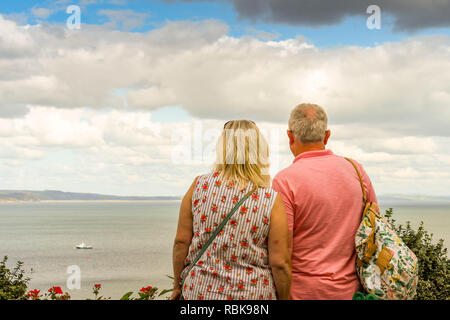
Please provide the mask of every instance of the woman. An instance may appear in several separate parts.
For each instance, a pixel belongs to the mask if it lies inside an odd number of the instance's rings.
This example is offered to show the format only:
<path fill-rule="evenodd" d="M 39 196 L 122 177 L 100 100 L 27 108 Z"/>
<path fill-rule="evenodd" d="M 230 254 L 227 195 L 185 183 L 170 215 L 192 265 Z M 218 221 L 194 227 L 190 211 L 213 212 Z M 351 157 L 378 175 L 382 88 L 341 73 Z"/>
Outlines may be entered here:
<path fill-rule="evenodd" d="M 270 177 L 268 173 L 268 145 L 253 122 L 245 120 L 228 121 L 217 144 L 217 163 L 214 171 L 196 178 L 183 199 L 180 208 L 178 227 L 173 249 L 174 289 L 171 299 L 201 300 L 236 299 L 290 299 L 291 272 L 287 220 L 282 199 L 270 186 Z M 236 205 L 237 202 L 239 207 L 207 248 L 202 248 L 222 221 Z M 202 249 L 206 250 L 195 265 L 190 265 Z M 243 203 L 239 203 L 247 194 L 248 198 Z"/>

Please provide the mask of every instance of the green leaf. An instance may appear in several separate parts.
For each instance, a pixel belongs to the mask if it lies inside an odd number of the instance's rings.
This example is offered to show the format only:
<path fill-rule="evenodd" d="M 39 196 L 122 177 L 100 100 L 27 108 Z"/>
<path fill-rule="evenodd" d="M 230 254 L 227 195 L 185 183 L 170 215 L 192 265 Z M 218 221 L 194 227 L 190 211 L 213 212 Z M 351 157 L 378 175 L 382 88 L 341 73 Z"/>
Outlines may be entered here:
<path fill-rule="evenodd" d="M 131 292 L 128 292 L 122 296 L 123 297 L 119 300 L 130 300 L 130 296 L 134 293 L 130 291 Z"/>
<path fill-rule="evenodd" d="M 161 296 L 165 294 L 173 291 L 173 289 L 166 289 L 162 290 L 160 294 L 157 296 Z"/>

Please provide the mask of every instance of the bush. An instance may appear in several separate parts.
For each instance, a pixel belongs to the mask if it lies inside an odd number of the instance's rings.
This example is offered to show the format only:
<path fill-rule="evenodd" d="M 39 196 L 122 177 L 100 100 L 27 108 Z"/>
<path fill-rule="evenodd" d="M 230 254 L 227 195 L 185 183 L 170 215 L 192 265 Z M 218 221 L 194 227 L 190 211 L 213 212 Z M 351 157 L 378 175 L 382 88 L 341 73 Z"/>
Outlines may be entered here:
<path fill-rule="evenodd" d="M 424 228 L 422 221 L 417 230 L 413 230 L 408 220 L 405 226 L 395 224 L 396 220 L 392 219 L 393 209 L 391 208 L 385 212 L 386 220 L 390 223 L 392 228 L 410 249 L 414 252 L 418 259 L 419 278 L 415 300 L 450 300 L 450 260 L 447 255 L 447 248 L 445 248 L 443 239 L 441 239 L 435 244 L 432 243 L 433 234 L 428 233 Z"/>
<path fill-rule="evenodd" d="M 8 258 L 6 255 L 3 259 L 0 263 L 0 300 L 10 300 L 25 299 L 25 294 L 27 289 L 27 285 L 30 279 L 24 277 L 25 272 L 22 268 L 24 262 L 18 261 L 16 267 L 12 270 L 8 269 L 6 265 Z"/>

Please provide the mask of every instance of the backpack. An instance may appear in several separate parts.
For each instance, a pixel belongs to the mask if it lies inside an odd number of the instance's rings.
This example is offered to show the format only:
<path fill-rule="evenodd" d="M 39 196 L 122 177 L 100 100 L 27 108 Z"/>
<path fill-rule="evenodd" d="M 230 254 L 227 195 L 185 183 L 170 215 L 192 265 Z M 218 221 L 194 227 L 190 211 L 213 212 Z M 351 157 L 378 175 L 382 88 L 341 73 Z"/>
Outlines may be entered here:
<path fill-rule="evenodd" d="M 345 158 L 352 164 L 358 175 L 363 193 L 364 207 L 362 214 L 362 219 L 355 235 L 356 261 L 356 267 L 358 276 L 362 286 L 367 293 L 374 294 L 380 299 L 387 300 L 402 300 L 411 299 L 415 296 L 418 280 L 418 261 L 416 256 L 405 244 L 391 228 L 388 222 L 379 213 L 378 205 L 374 202 L 368 202 L 362 178 L 358 168 L 351 159 Z"/>

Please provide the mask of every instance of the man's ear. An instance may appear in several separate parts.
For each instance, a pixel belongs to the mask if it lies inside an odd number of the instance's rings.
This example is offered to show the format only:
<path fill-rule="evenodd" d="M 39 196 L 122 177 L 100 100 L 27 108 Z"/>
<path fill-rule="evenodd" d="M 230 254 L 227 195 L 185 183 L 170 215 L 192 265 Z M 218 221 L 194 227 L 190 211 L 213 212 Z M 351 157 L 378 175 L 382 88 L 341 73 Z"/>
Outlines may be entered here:
<path fill-rule="evenodd" d="M 287 132 L 289 139 L 289 145 L 293 145 L 295 141 L 294 136 L 294 135 L 291 130 L 287 130 Z"/>
<path fill-rule="evenodd" d="M 331 131 L 330 130 L 326 130 L 324 140 L 324 145 L 326 145 L 331 134 Z"/>

